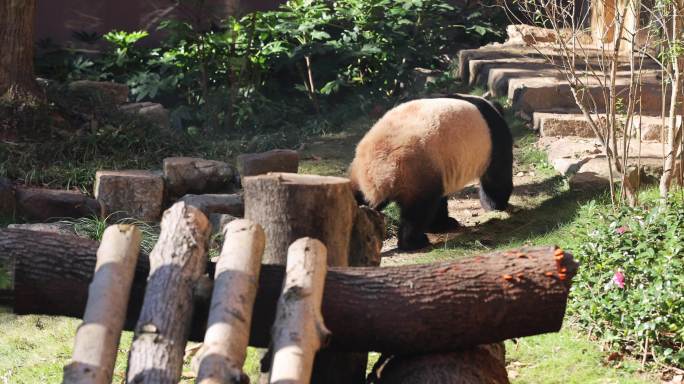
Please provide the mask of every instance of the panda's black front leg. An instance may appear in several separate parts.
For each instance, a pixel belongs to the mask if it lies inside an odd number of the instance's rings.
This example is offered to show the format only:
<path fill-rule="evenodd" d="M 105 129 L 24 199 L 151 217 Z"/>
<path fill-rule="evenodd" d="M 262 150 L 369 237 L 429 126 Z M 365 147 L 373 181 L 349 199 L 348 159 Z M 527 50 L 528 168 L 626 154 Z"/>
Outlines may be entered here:
<path fill-rule="evenodd" d="M 430 245 L 429 241 L 425 233 L 428 227 L 432 223 L 436 210 L 439 205 L 439 197 L 428 197 L 415 202 L 411 204 L 405 204 L 401 205 L 401 219 L 399 227 L 398 242 L 398 249 L 407 251 L 420 249 Z"/>
<path fill-rule="evenodd" d="M 456 229 L 461 226 L 456 219 L 449 217 L 448 212 L 448 197 L 442 197 L 439 202 L 435 210 L 434 217 L 428 229 L 429 233 L 442 233 L 451 231 Z"/>

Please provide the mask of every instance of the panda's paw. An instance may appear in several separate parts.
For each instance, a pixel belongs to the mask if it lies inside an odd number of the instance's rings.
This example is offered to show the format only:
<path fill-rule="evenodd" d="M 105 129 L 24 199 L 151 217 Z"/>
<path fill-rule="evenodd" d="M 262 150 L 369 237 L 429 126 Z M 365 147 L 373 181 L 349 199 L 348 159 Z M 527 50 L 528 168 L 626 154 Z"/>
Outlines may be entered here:
<path fill-rule="evenodd" d="M 461 227 L 460 223 L 455 219 L 451 217 L 447 217 L 445 220 L 441 220 L 432 224 L 429 229 L 429 233 L 445 233 L 454 231 Z"/>
<path fill-rule="evenodd" d="M 417 236 L 413 236 L 412 238 L 404 238 L 400 237 L 398 243 L 398 248 L 403 251 L 412 251 L 421 249 L 426 247 L 430 245 L 427 235 L 423 233 Z"/>

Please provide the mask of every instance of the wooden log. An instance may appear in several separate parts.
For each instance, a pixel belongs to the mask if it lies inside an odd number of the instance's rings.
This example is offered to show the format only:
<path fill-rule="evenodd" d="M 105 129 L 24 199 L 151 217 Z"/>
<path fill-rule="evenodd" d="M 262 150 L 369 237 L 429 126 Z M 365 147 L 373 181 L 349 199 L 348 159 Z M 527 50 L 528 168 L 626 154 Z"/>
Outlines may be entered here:
<path fill-rule="evenodd" d="M 237 383 L 248 383 L 249 379 L 242 371 L 248 345 L 253 305 L 257 291 L 262 257 L 265 244 L 265 235 L 262 227 L 247 220 L 236 220 L 229 223 L 224 230 L 224 244 L 216 267 L 211 306 L 204 342 L 197 355 L 199 369 L 196 382 L 202 384 Z"/>
<path fill-rule="evenodd" d="M 381 251 L 386 230 L 384 220 L 382 214 L 366 206 L 359 206 L 357 210 L 354 220 L 350 242 L 349 253 L 349 266 L 379 266 L 381 262 Z"/>
<path fill-rule="evenodd" d="M 275 264 L 284 265 L 287 250 L 290 244 L 301 237 L 310 237 L 318 239 L 325 244 L 328 250 L 328 265 L 341 266 L 348 266 L 349 240 L 356 207 L 349 180 L 344 178 L 286 173 L 270 173 L 265 175 L 244 178 L 245 218 L 261 225 L 266 233 L 266 246 L 263 262 L 267 264 Z"/>
<path fill-rule="evenodd" d="M 245 217 L 263 225 L 268 239 L 263 263 L 284 265 L 286 252 L 290 244 L 302 237 L 310 237 L 320 240 L 327 248 L 327 266 L 349 266 L 350 242 L 352 235 L 352 228 L 358 211 L 349 180 L 345 178 L 285 173 L 270 173 L 266 175 L 245 178 L 243 182 L 245 193 Z M 367 353 L 346 356 L 337 352 L 322 350 L 317 355 L 311 382 L 329 384 L 363 382 L 365 378 Z M 362 246 L 368 245 L 356 236 Z M 268 367 L 262 367 L 262 372 L 266 371 Z"/>
<path fill-rule="evenodd" d="M 175 204 L 165 212 L 162 219 L 160 236 L 150 255 L 150 271 L 143 304 L 135 329 L 135 334 L 128 361 L 127 380 L 133 383 L 177 383 L 182 372 L 184 349 L 187 340 L 193 308 L 193 288 L 206 269 L 206 249 L 211 228 L 207 218 L 199 209 L 187 206 L 183 201 Z"/>
<path fill-rule="evenodd" d="M 112 382 L 113 373 L 120 337 L 126 316 L 126 311 L 136 263 L 140 249 L 141 233 L 134 225 L 112 225 L 104 231 L 102 241 L 97 252 L 97 260 L 93 280 L 90 285 L 87 304 L 83 320 L 76 333 L 72 360 L 64 369 L 64 383 L 97 383 L 108 384 Z"/>
<path fill-rule="evenodd" d="M 456 352 L 429 354 L 428 355 L 394 356 L 390 358 L 382 364 L 376 364 L 369 377 L 369 383 L 376 384 L 479 384 L 483 383 L 492 384 L 510 384 L 505 366 L 505 349 L 503 343 L 496 343 L 476 347 Z"/>
<path fill-rule="evenodd" d="M 269 382 L 273 384 L 306 384 L 310 382 L 313 366 L 314 357 L 319 348 L 327 343 L 330 333 L 325 326 L 321 312 L 321 307 L 326 271 L 326 248 L 320 241 L 309 238 L 303 238 L 296 241 L 289 247 L 287 261 L 285 282 L 278 302 L 276 317 L 272 332 L 273 356 Z"/>
<path fill-rule="evenodd" d="M 327 327 L 336 335 L 328 348 L 351 351 L 376 351 L 408 354 L 449 351 L 559 330 L 562 324 L 571 280 L 578 267 L 572 256 L 553 247 L 535 247 L 496 252 L 439 263 L 376 268 L 328 268 L 323 303 L 323 312 Z M 88 283 L 92 280 L 97 242 L 49 233 L 6 229 L 0 231 L 0 263 L 12 258 L 14 267 L 14 309 L 16 314 L 43 314 L 81 317 L 86 304 Z M 269 331 L 275 317 L 275 308 L 282 285 L 284 270 L 282 266 L 262 265 L 258 290 L 252 317 L 250 346 L 267 347 L 270 340 Z M 140 256 L 127 311 L 127 324 L 134 324 L 140 309 L 146 276 L 146 257 Z M 208 307 L 197 306 L 192 335 L 194 341 L 203 341 Z M 349 326 L 357 322 L 363 326 Z"/>

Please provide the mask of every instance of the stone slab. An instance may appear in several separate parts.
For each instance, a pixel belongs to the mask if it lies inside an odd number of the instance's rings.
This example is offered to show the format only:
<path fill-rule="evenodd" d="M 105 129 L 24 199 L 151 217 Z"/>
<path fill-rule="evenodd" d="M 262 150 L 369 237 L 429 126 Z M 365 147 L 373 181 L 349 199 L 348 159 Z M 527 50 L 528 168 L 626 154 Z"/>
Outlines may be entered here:
<path fill-rule="evenodd" d="M 533 115 L 533 122 L 534 128 L 540 132 L 541 136 L 546 137 L 559 137 L 574 136 L 578 137 L 591 138 L 595 137 L 594 133 L 590 125 L 582 114 L 566 113 L 555 113 L 535 112 Z M 634 116 L 632 123 L 632 128 L 631 135 L 635 138 L 639 130 L 639 125 L 641 125 L 641 137 L 643 141 L 653 141 L 660 142 L 662 123 L 662 118 L 655 116 Z M 677 124 L 681 125 L 681 116 L 677 116 Z"/>

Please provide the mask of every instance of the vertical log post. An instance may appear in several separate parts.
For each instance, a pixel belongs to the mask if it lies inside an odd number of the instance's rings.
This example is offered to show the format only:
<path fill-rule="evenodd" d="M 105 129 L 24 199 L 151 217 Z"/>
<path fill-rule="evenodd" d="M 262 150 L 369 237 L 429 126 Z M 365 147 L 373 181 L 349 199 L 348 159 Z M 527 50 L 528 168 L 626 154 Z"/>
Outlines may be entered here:
<path fill-rule="evenodd" d="M 267 235 L 264 264 L 285 264 L 286 251 L 291 243 L 302 237 L 311 237 L 319 240 L 327 247 L 327 266 L 345 266 L 349 265 L 350 242 L 354 220 L 357 213 L 357 205 L 354 199 L 349 180 L 345 178 L 285 173 L 270 173 L 266 175 L 246 177 L 243 181 L 245 204 L 245 218 L 262 225 Z M 364 382 L 367 360 L 367 353 L 345 353 L 321 350 L 316 356 L 311 382 L 315 384 L 347 384 Z M 261 362 L 268 364 L 269 359 L 265 358 Z M 267 372 L 267 367 L 262 366 L 262 372 Z"/>
<path fill-rule="evenodd" d="M 259 275 L 265 243 L 265 235 L 262 227 L 247 220 L 236 220 L 228 223 L 224 230 L 224 244 L 216 268 L 212 299 L 204 343 L 197 355 L 199 369 L 196 382 L 202 384 L 234 384 L 249 383 L 248 378 L 242 371 L 249 339 L 252 311 L 258 285 Z"/>
<path fill-rule="evenodd" d="M 178 202 L 165 212 L 162 219 L 160 237 L 150 255 L 150 273 L 143 303 L 136 327 L 128 364 L 127 380 L 131 383 L 178 383 L 182 370 L 185 344 L 187 340 L 193 308 L 193 289 L 197 281 L 204 273 L 206 266 L 206 251 L 210 230 L 210 225 L 207 218 L 201 211 L 182 202 Z"/>
<path fill-rule="evenodd" d="M 321 307 L 326 271 L 326 248 L 320 241 L 309 238 L 301 238 L 292 244 L 288 251 L 285 281 L 278 303 L 276 317 L 272 332 L 273 356 L 269 383 L 274 384 L 306 384 L 310 382 L 314 357 L 318 349 L 327 343 L 330 333 L 325 326 L 321 312 Z"/>
<path fill-rule="evenodd" d="M 72 360 L 64 369 L 63 382 L 69 384 L 84 383 L 107 384 L 111 383 L 120 337 L 126 316 L 128 301 L 141 242 L 141 232 L 133 225 L 121 225 L 109 226 L 104 232 L 102 240 L 98 250 L 94 276 L 89 288 L 88 299 L 82 323 L 77 330 Z"/>

